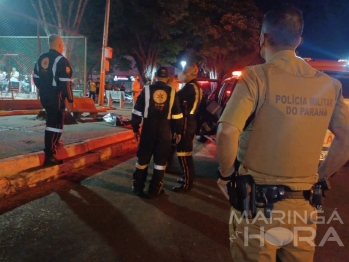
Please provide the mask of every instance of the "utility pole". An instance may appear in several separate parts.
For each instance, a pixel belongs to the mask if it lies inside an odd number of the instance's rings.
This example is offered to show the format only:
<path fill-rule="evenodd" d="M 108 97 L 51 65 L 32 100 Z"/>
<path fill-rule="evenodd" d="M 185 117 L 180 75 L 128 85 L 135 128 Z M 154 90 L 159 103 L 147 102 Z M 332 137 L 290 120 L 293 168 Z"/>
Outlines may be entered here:
<path fill-rule="evenodd" d="M 108 34 L 109 22 L 110 4 L 110 0 L 106 0 L 106 8 L 105 12 L 104 29 L 103 37 L 102 52 L 101 62 L 100 77 L 100 85 L 98 101 L 99 102 L 99 106 L 104 106 L 104 94 L 105 88 L 106 68 L 106 59 L 105 54 L 106 56 L 106 50 L 108 43 Z"/>

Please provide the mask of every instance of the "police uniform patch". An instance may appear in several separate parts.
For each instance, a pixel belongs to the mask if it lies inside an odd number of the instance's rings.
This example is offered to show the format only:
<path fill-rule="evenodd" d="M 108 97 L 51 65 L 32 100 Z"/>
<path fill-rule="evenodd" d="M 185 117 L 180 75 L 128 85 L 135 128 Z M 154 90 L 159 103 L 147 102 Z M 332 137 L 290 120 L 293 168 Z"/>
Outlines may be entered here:
<path fill-rule="evenodd" d="M 167 98 L 167 93 L 165 91 L 161 90 L 158 90 L 154 92 L 153 97 L 154 101 L 159 104 L 161 104 L 165 102 L 166 102 Z"/>
<path fill-rule="evenodd" d="M 49 65 L 49 59 L 50 58 L 46 57 L 42 59 L 41 62 L 41 66 L 43 69 L 47 69 Z"/>
<path fill-rule="evenodd" d="M 66 72 L 68 75 L 71 71 L 70 67 L 66 67 Z"/>

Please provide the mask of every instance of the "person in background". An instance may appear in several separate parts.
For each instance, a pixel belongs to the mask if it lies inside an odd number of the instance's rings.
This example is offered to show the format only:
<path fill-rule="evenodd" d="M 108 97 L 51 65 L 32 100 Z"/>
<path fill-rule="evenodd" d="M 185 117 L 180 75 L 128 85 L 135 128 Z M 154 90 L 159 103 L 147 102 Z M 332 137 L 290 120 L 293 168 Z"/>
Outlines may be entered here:
<path fill-rule="evenodd" d="M 123 82 L 121 82 L 119 90 L 122 91 L 126 92 L 124 91 L 126 90 L 125 83 Z"/>
<path fill-rule="evenodd" d="M 91 79 L 89 85 L 89 98 L 92 98 L 95 103 L 96 101 L 96 83 L 94 79 Z"/>
<path fill-rule="evenodd" d="M 17 68 L 13 67 L 11 72 L 10 75 L 10 86 L 13 87 L 19 87 L 19 72 L 15 69 Z"/>
<path fill-rule="evenodd" d="M 137 101 L 137 99 L 142 89 L 140 85 L 140 77 L 137 75 L 135 78 L 135 79 L 132 85 L 133 101 L 133 102 L 134 107 Z"/>
<path fill-rule="evenodd" d="M 72 110 L 74 107 L 73 93 L 71 88 L 72 76 L 72 69 L 69 62 L 62 54 L 64 49 L 64 45 L 61 37 L 54 34 L 49 37 L 49 51 L 40 55 L 35 65 L 33 78 L 36 86 L 39 89 L 40 101 L 46 112 L 45 145 L 45 156 L 44 165 L 57 165 L 63 163 L 54 156 L 57 152 L 56 147 L 62 134 L 63 129 L 65 106 L 65 100 L 66 98 L 71 105 Z"/>

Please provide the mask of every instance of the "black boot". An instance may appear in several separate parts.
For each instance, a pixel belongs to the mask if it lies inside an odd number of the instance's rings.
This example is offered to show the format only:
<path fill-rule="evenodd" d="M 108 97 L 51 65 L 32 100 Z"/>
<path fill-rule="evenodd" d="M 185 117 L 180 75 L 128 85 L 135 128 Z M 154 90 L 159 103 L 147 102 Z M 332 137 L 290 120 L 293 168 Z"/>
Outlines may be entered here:
<path fill-rule="evenodd" d="M 181 192 L 185 193 L 190 191 L 193 187 L 193 185 L 185 187 L 183 183 L 182 185 L 174 187 L 171 189 L 175 192 Z"/>
<path fill-rule="evenodd" d="M 163 194 L 164 194 L 164 190 L 162 188 L 163 183 L 163 179 L 165 171 L 163 170 L 159 170 L 154 168 L 152 179 L 149 186 L 148 195 L 152 198 L 154 198 Z M 155 164 L 154 165 L 155 167 Z"/>
<path fill-rule="evenodd" d="M 44 166 L 48 166 L 59 165 L 63 163 L 63 160 L 59 160 L 57 159 L 52 155 L 50 156 L 45 156 L 44 165 Z"/>
<path fill-rule="evenodd" d="M 147 194 L 144 193 L 145 182 L 147 177 L 148 170 L 147 168 L 143 169 L 138 169 L 137 167 L 135 171 L 133 174 L 133 181 L 132 192 L 136 195 L 143 198 L 149 198 Z"/>
<path fill-rule="evenodd" d="M 185 183 L 185 179 L 183 178 L 179 179 L 177 179 L 176 182 L 180 184 L 184 184 Z"/>
<path fill-rule="evenodd" d="M 192 156 L 179 156 L 178 159 L 182 169 L 183 173 L 183 179 L 178 179 L 177 182 L 183 184 L 181 185 L 173 188 L 172 190 L 175 192 L 185 192 L 190 191 L 193 187 L 194 180 L 195 174 L 194 165 Z"/>
<path fill-rule="evenodd" d="M 154 198 L 158 197 L 163 194 L 164 194 L 164 189 L 162 187 L 163 184 L 161 183 L 156 185 L 153 183 L 152 182 L 149 186 L 148 194 L 150 198 Z"/>

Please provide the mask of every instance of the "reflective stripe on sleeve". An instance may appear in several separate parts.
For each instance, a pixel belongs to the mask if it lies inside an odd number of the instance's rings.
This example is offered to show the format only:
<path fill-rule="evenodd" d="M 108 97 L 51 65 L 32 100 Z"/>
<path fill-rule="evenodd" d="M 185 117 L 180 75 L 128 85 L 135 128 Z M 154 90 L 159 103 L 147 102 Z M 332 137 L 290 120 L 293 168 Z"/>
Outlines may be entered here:
<path fill-rule="evenodd" d="M 167 119 L 171 119 L 171 115 L 172 109 L 174 103 L 175 95 L 176 92 L 174 88 L 171 88 L 171 93 L 170 104 L 169 108 L 168 117 Z"/>
<path fill-rule="evenodd" d="M 147 118 L 148 116 L 149 105 L 150 95 L 150 91 L 149 86 L 143 88 L 145 88 L 145 103 L 144 114 L 144 118 Z"/>
<path fill-rule="evenodd" d="M 59 129 L 50 127 L 46 127 L 45 130 L 48 131 L 59 133 L 62 133 L 63 131 L 63 129 Z"/>
<path fill-rule="evenodd" d="M 60 81 L 65 82 L 70 82 L 73 80 L 70 78 L 59 78 Z"/>
<path fill-rule="evenodd" d="M 177 152 L 177 156 L 191 156 L 192 154 L 192 152 Z"/>
<path fill-rule="evenodd" d="M 52 86 L 57 86 L 57 84 L 55 78 L 56 73 L 57 69 L 57 65 L 58 61 L 64 56 L 59 56 L 55 59 L 52 69 L 53 75 Z"/>
<path fill-rule="evenodd" d="M 159 170 L 165 170 L 166 169 L 166 165 L 164 166 L 162 166 L 154 164 L 154 169 Z"/>
<path fill-rule="evenodd" d="M 202 91 L 196 84 L 192 83 L 193 87 L 194 85 L 195 94 L 195 98 L 193 106 L 191 112 L 190 110 L 190 114 L 195 114 L 196 108 L 197 110 L 198 105 L 201 100 L 202 96 Z"/>
<path fill-rule="evenodd" d="M 180 114 L 172 115 L 172 119 L 179 119 L 183 118 L 183 114 L 181 112 Z"/>
<path fill-rule="evenodd" d="M 33 77 L 36 78 L 40 78 L 39 75 L 33 74 Z"/>
<path fill-rule="evenodd" d="M 135 109 L 132 109 L 132 113 L 138 116 L 142 117 L 143 115 L 141 114 L 143 113 Z"/>
<path fill-rule="evenodd" d="M 135 165 L 137 169 L 142 169 L 142 170 L 147 168 L 148 166 L 148 164 L 144 165 L 140 165 L 137 161 L 136 164 L 137 165 Z"/>

